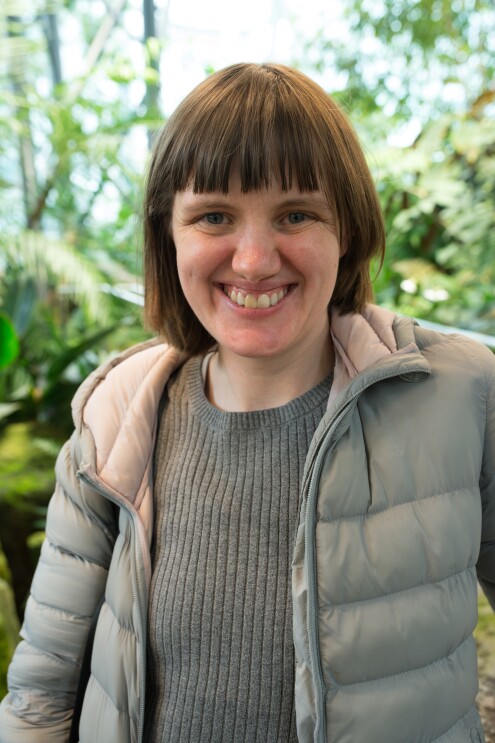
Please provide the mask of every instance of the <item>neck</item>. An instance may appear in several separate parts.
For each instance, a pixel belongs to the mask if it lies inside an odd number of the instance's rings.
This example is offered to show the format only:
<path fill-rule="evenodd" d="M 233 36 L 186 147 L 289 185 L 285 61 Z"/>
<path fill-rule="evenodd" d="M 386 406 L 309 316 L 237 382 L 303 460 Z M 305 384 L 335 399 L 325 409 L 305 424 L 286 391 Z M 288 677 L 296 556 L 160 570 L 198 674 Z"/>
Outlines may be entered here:
<path fill-rule="evenodd" d="M 221 348 L 211 357 L 206 378 L 206 394 L 210 402 L 216 407 L 227 412 L 246 412 L 282 406 L 313 388 L 328 375 L 334 364 L 334 352 L 328 335 L 317 353 L 301 355 L 291 362 L 284 358 L 246 358 L 235 355 Z"/>

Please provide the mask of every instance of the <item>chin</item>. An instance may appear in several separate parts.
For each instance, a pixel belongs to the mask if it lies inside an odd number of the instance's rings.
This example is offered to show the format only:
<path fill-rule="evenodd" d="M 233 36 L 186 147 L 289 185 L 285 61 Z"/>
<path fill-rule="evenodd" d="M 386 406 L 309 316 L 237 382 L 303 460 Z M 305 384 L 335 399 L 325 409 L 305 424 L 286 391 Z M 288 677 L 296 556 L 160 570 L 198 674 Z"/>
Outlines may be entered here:
<path fill-rule="evenodd" d="M 280 354 L 282 352 L 266 350 L 262 351 L 258 349 L 251 350 L 247 350 L 235 351 L 236 355 L 246 358 L 260 358 L 258 359 L 267 358 L 272 358 Z"/>
<path fill-rule="evenodd" d="M 271 358 L 283 354 L 285 349 L 276 343 L 270 344 L 261 341 L 253 342 L 233 343 L 219 343 L 219 347 L 230 353 L 246 358 Z"/>

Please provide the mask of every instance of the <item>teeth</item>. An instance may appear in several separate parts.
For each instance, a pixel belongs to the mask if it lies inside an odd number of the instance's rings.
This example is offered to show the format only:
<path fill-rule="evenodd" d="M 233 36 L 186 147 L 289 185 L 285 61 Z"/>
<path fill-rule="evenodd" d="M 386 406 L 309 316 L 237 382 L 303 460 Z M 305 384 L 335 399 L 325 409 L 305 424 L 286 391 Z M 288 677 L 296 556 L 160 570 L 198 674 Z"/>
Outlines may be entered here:
<path fill-rule="evenodd" d="M 288 293 L 288 288 L 281 289 L 272 293 L 265 293 L 258 296 L 249 293 L 245 294 L 235 288 L 224 286 L 224 292 L 231 300 L 233 302 L 240 306 L 244 306 L 249 309 L 266 309 L 277 304 Z"/>
<path fill-rule="evenodd" d="M 258 308 L 262 308 L 265 309 L 269 307 L 270 305 L 270 297 L 266 294 L 262 294 L 258 299 Z"/>

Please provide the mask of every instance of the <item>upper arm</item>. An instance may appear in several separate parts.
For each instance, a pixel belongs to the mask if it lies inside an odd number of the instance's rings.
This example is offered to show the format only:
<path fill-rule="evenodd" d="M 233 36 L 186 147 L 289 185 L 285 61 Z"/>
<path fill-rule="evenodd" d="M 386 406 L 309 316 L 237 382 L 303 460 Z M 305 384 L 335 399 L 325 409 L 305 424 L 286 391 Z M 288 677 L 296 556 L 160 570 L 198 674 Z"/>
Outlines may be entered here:
<path fill-rule="evenodd" d="M 56 466 L 57 484 L 48 509 L 45 538 L 27 602 L 21 636 L 23 640 L 16 650 L 8 674 L 9 693 L 0 707 L 0 743 L 67 740 L 78 680 L 80 664 L 93 614 L 104 591 L 116 530 L 114 506 L 100 495 L 77 479 L 77 435 L 61 449 Z"/>
<path fill-rule="evenodd" d="M 480 554 L 477 565 L 478 578 L 491 604 L 495 609 L 495 361 L 492 356 L 486 376 L 486 413 L 484 447 L 480 483 L 480 488 L 482 503 L 482 525 Z"/>

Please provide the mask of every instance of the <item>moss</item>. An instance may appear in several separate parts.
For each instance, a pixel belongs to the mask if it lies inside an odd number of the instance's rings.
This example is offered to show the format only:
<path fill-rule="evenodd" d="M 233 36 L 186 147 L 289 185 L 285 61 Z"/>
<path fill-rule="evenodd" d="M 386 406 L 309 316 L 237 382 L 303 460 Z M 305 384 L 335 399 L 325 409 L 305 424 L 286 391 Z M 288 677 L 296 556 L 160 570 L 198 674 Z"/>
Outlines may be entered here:
<path fill-rule="evenodd" d="M 44 528 L 47 505 L 52 491 L 55 479 L 54 464 L 63 434 L 52 427 L 42 423 L 33 421 L 10 423 L 0 430 L 0 540 L 8 562 L 8 569 L 4 560 L 0 560 L 0 577 L 10 582 L 8 570 L 11 574 L 18 615 L 22 617 L 23 609 L 39 553 L 39 540 L 34 539 L 28 544 L 29 536 Z"/>
<path fill-rule="evenodd" d="M 7 560 L 0 543 L 0 580 L 5 581 L 10 586 L 12 582 L 9 566 Z"/>
<path fill-rule="evenodd" d="M 479 615 L 478 624 L 474 634 L 476 640 L 478 651 L 479 670 L 481 676 L 495 676 L 495 614 L 483 593 L 480 590 L 478 604 L 478 611 Z"/>
<path fill-rule="evenodd" d="M 54 480 L 54 464 L 57 451 L 61 442 L 53 434 L 51 430 L 32 423 L 18 423 L 9 425 L 0 434 L 0 502 L 12 503 L 18 508 L 28 507 L 29 502 L 38 500 L 40 495 L 45 494 L 51 490 Z"/>
<path fill-rule="evenodd" d="M 19 624 L 15 608 L 13 593 L 6 580 L 0 579 L 0 699 L 4 696 L 7 690 L 6 677 L 9 663 L 19 638 Z"/>

